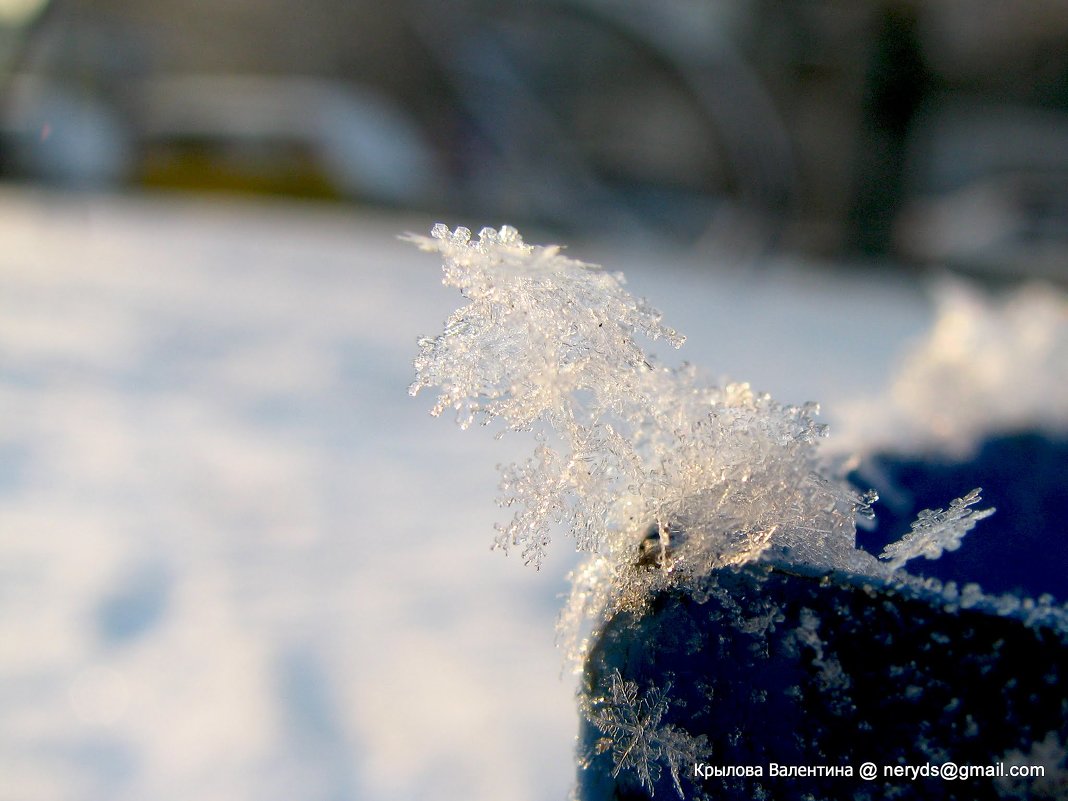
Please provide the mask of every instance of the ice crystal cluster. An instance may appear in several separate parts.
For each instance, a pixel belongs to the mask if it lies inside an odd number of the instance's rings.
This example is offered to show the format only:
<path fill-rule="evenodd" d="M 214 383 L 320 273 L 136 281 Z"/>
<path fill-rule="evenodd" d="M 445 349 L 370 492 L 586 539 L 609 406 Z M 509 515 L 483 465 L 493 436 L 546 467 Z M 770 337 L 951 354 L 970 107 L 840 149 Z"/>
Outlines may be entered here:
<path fill-rule="evenodd" d="M 564 256 L 559 247 L 528 246 L 513 227 L 485 228 L 477 235 L 438 224 L 430 237 L 410 235 L 408 240 L 443 257 L 444 284 L 458 288 L 468 302 L 449 317 L 441 334 L 420 339 L 411 394 L 437 387 L 434 415 L 453 410 L 461 427 L 498 422 L 515 431 L 536 431 L 540 440 L 531 460 L 502 468 L 500 504 L 513 510 L 512 520 L 499 526 L 495 545 L 504 550 L 519 548 L 525 561 L 539 567 L 555 529 L 562 526 L 592 558 L 575 574 L 571 611 L 573 621 L 604 615 L 662 585 L 677 584 L 715 568 L 765 558 L 812 570 L 838 569 L 883 576 L 912 558 L 955 548 L 964 532 L 985 515 L 967 509 L 979 499 L 978 490 L 950 506 L 950 511 L 925 513 L 903 542 L 887 547 L 884 564 L 855 547 L 855 524 L 870 518 L 875 493 L 860 494 L 821 464 L 816 446 L 827 430 L 816 422 L 817 404 L 784 405 L 742 383 L 718 387 L 705 384 L 694 367 L 667 368 L 643 349 L 639 336 L 681 347 L 685 337 L 663 323 L 660 313 L 626 291 L 623 276 Z"/>
<path fill-rule="evenodd" d="M 623 276 L 564 256 L 559 248 L 528 246 L 514 228 L 484 229 L 477 235 L 438 224 L 430 237 L 410 235 L 407 239 L 442 256 L 445 284 L 458 288 L 467 302 L 449 317 L 441 334 L 420 339 L 411 394 L 435 387 L 439 394 L 432 413 L 454 412 L 460 425 L 499 423 L 507 430 L 536 432 L 539 442 L 530 460 L 502 468 L 500 503 L 513 511 L 511 520 L 498 526 L 496 546 L 520 551 L 525 562 L 540 566 L 553 533 L 563 528 L 589 556 L 572 575 L 572 593 L 562 616 L 563 646 L 577 667 L 589 652 L 589 633 L 621 611 L 637 612 L 659 590 L 708 593 L 706 578 L 716 569 L 762 561 L 811 575 L 840 571 L 879 580 L 896 580 L 907 561 L 957 548 L 963 535 L 992 510 L 974 511 L 978 489 L 943 510 L 926 510 L 903 540 L 886 548 L 881 560 L 855 546 L 856 525 L 871 520 L 875 492 L 859 493 L 819 459 L 818 444 L 827 432 L 816 420 L 818 406 L 782 404 L 742 383 L 713 387 L 694 367 L 667 368 L 644 350 L 640 337 L 681 346 L 685 338 L 662 322 L 661 314 L 625 290 Z M 680 793 L 677 770 L 696 745 L 658 723 L 669 701 L 666 688 L 640 688 L 615 675 L 610 692 L 582 700 L 585 716 L 603 735 L 603 748 L 613 750 L 615 771 L 632 770 L 648 788 L 666 767 Z"/>

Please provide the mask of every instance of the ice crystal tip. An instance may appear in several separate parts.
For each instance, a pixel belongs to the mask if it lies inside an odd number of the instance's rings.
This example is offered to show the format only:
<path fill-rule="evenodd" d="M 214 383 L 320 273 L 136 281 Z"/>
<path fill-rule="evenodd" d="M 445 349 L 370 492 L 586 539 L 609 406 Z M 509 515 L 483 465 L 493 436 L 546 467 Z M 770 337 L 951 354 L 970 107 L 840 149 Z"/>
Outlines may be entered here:
<path fill-rule="evenodd" d="M 992 515 L 996 510 L 992 508 L 977 510 L 970 508 L 981 500 L 981 488 L 977 488 L 952 501 L 947 509 L 924 509 L 919 513 L 910 530 L 903 538 L 887 546 L 880 555 L 881 559 L 888 560 L 891 569 L 898 569 L 911 560 L 921 556 L 930 559 L 937 559 L 946 551 L 953 551 L 959 549 L 963 536 L 974 528 L 977 522 Z"/>

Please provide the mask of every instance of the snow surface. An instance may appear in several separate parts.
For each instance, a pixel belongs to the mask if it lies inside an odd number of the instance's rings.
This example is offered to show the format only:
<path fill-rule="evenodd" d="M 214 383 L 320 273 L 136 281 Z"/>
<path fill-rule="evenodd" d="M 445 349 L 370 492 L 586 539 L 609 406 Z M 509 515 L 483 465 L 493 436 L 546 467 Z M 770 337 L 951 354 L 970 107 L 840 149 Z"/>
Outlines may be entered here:
<path fill-rule="evenodd" d="M 439 262 L 395 238 L 404 231 L 425 232 L 435 220 L 361 216 L 297 207 L 45 195 L 6 190 L 0 194 L 0 755 L 0 801 L 50 799 L 365 799 L 562 800 L 574 776 L 575 698 L 552 638 L 566 571 L 575 559 L 562 548 L 550 552 L 539 574 L 488 550 L 497 518 L 494 465 L 529 453 L 529 442 L 493 440 L 493 431 L 463 432 L 430 417 L 425 399 L 408 397 L 416 335 L 438 329 L 456 301 L 439 283 Z M 836 402 L 889 387 L 890 367 L 931 318 L 918 290 L 870 275 L 825 275 L 772 266 L 758 270 L 719 270 L 672 255 L 572 246 L 571 255 L 626 272 L 633 294 L 649 297 L 689 339 L 681 358 L 770 392 L 783 402 L 821 401 L 833 429 Z"/>

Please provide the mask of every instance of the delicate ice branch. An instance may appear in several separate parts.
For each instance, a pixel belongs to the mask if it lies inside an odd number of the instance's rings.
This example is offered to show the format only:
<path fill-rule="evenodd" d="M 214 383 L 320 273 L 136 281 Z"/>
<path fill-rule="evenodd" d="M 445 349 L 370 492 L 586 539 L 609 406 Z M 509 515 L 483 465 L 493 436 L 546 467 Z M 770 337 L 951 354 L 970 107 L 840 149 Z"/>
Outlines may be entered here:
<path fill-rule="evenodd" d="M 981 500 L 981 488 L 976 488 L 961 498 L 953 500 L 948 509 L 925 509 L 919 513 L 910 530 L 902 539 L 888 545 L 879 557 L 888 560 L 890 568 L 896 570 L 912 559 L 923 556 L 929 559 L 937 559 L 946 551 L 956 550 L 960 547 L 962 538 L 975 527 L 977 522 L 993 514 L 995 509 L 974 510 L 969 508 Z"/>

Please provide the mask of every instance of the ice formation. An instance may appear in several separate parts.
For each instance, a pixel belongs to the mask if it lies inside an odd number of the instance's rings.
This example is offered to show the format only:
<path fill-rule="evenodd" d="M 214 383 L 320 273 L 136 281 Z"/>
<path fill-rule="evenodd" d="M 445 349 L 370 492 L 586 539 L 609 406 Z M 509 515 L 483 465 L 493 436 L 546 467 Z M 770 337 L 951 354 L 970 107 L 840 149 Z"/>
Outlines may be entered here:
<path fill-rule="evenodd" d="M 458 288 L 468 302 L 449 317 L 441 334 L 420 339 L 411 394 L 433 386 L 440 390 L 433 414 L 454 410 L 461 427 L 500 420 L 508 429 L 537 431 L 540 442 L 531 460 L 502 468 L 502 505 L 516 510 L 510 522 L 499 526 L 496 545 L 505 550 L 518 546 L 525 561 L 539 566 L 558 523 L 568 528 L 578 548 L 592 555 L 573 577 L 574 591 L 565 617 L 571 630 L 639 600 L 658 587 L 681 585 L 718 567 L 767 560 L 809 572 L 843 571 L 883 578 L 914 556 L 955 547 L 963 533 L 992 510 L 972 512 L 978 490 L 951 505 L 949 512 L 927 513 L 901 543 L 888 547 L 886 563 L 855 547 L 855 526 L 871 517 L 875 493 L 859 493 L 821 462 L 816 448 L 827 429 L 816 422 L 817 404 L 784 405 L 740 382 L 720 388 L 703 383 L 695 367 L 664 368 L 636 341 L 639 334 L 680 347 L 685 338 L 662 322 L 661 313 L 625 291 L 623 276 L 564 256 L 559 247 L 529 246 L 513 227 L 485 228 L 477 235 L 438 224 L 430 237 L 409 235 L 409 241 L 443 256 L 444 284 Z"/>
<path fill-rule="evenodd" d="M 595 748 L 602 753 L 611 749 L 615 777 L 624 769 L 634 770 L 641 786 L 651 791 L 660 777 L 662 764 L 667 766 L 673 785 L 680 797 L 684 794 L 682 777 L 709 750 L 703 737 L 695 737 L 662 720 L 671 705 L 671 682 L 642 691 L 635 682 L 626 681 L 617 669 L 611 674 L 609 691 L 602 696 L 581 698 L 583 713 L 603 736 Z"/>
<path fill-rule="evenodd" d="M 911 559 L 957 548 L 963 535 L 994 510 L 975 510 L 978 488 L 941 510 L 925 510 L 902 541 L 889 545 L 880 559 L 855 546 L 856 525 L 871 521 L 875 492 L 858 493 L 817 452 L 827 428 L 816 422 L 817 404 L 784 405 L 742 383 L 712 387 L 694 367 L 667 368 L 641 347 L 638 335 L 680 346 L 685 338 L 663 323 L 659 312 L 626 292 L 622 276 L 564 256 L 559 248 L 528 246 L 515 229 L 452 230 L 439 223 L 429 237 L 410 235 L 408 240 L 443 257 L 444 284 L 457 287 L 468 302 L 449 317 L 441 334 L 420 339 L 411 394 L 437 387 L 434 415 L 453 409 L 461 426 L 498 421 L 508 430 L 537 432 L 538 446 L 528 462 L 502 467 L 501 504 L 515 511 L 510 522 L 499 526 L 495 545 L 504 550 L 519 548 L 525 561 L 539 567 L 556 527 L 564 527 L 588 557 L 572 575 L 572 592 L 561 619 L 562 643 L 578 668 L 590 652 L 591 632 L 620 613 L 639 614 L 649 598 L 666 589 L 700 600 L 720 591 L 706 579 L 721 568 L 761 564 L 808 576 L 836 573 L 918 594 L 941 594 L 944 588 L 909 577 L 901 568 Z M 666 688 L 640 688 L 616 674 L 607 692 L 586 694 L 580 702 L 587 721 L 604 735 L 604 747 L 613 749 L 615 771 L 633 770 L 648 789 L 665 767 L 681 796 L 676 767 L 694 745 L 658 723 L 670 699 Z M 994 607 L 994 601 L 972 592 L 969 604 Z M 770 609 L 764 625 L 773 627 L 776 610 Z M 725 594 L 717 602 L 731 609 L 734 603 Z"/>
<path fill-rule="evenodd" d="M 435 385 L 441 390 L 433 413 L 455 409 L 461 426 L 500 419 L 512 430 L 537 430 L 542 440 L 530 461 L 502 469 L 502 505 L 517 509 L 510 523 L 501 527 L 496 541 L 500 548 L 521 547 L 524 560 L 539 566 L 555 523 L 567 525 L 580 550 L 591 551 L 600 568 L 612 572 L 633 560 L 650 525 L 656 527 L 656 574 L 679 576 L 756 559 L 768 551 L 818 565 L 853 565 L 853 513 L 871 502 L 820 471 L 815 445 L 826 429 L 815 421 L 817 405 L 784 406 L 740 383 L 720 388 L 703 385 L 694 368 L 671 369 L 661 366 L 635 341 L 638 333 L 680 346 L 684 338 L 662 324 L 660 314 L 624 291 L 622 276 L 563 256 L 557 247 L 528 247 L 513 228 L 484 229 L 474 241 L 467 230 L 437 226 L 432 238 L 411 237 L 419 246 L 443 253 L 446 284 L 458 287 L 470 303 L 451 315 L 441 335 L 421 339 L 412 393 Z"/>
<path fill-rule="evenodd" d="M 978 488 L 961 498 L 954 500 L 947 509 L 923 510 L 919 513 L 910 530 L 902 539 L 887 546 L 880 556 L 888 560 L 892 569 L 902 567 L 907 561 L 920 556 L 936 560 L 945 551 L 958 550 L 964 535 L 972 529 L 977 522 L 993 514 L 994 509 L 975 511 L 969 508 L 981 500 L 980 492 Z"/>

